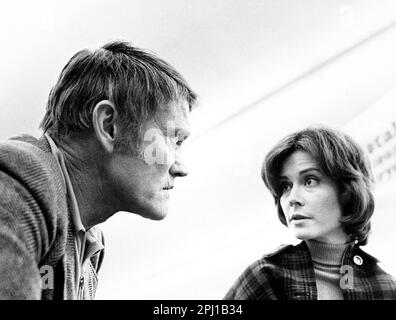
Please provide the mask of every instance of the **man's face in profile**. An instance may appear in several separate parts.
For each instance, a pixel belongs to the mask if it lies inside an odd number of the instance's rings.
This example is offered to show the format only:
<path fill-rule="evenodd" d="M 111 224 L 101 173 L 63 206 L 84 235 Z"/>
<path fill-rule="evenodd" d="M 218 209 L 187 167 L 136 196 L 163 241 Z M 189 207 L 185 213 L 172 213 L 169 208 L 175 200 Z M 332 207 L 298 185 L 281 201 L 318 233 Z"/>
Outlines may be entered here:
<path fill-rule="evenodd" d="M 110 169 L 115 198 L 119 201 L 118 205 L 122 211 L 129 211 L 150 219 L 161 220 L 166 216 L 168 208 L 168 200 L 174 186 L 175 178 L 186 176 L 187 172 L 181 161 L 181 147 L 184 140 L 190 135 L 189 106 L 186 100 L 181 100 L 159 108 L 155 117 L 147 122 L 143 126 L 142 142 L 139 150 L 130 153 L 114 154 Z"/>

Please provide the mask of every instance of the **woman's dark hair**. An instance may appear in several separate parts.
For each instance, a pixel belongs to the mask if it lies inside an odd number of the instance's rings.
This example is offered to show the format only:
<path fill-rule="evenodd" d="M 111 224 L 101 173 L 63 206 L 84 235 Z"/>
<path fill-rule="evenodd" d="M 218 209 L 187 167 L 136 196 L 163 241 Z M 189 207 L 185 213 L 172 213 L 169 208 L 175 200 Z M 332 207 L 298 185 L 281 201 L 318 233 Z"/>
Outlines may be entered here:
<path fill-rule="evenodd" d="M 279 183 L 280 171 L 285 160 L 296 151 L 308 152 L 317 162 L 325 174 L 335 182 L 339 189 L 339 198 L 342 210 L 341 226 L 346 234 L 350 236 L 351 240 L 357 240 L 360 245 L 366 245 L 371 228 L 370 222 L 374 209 L 374 200 L 372 192 L 373 176 L 368 158 L 362 148 L 346 134 L 332 129 L 321 127 L 312 127 L 294 133 L 287 136 L 279 142 L 268 152 L 263 163 L 261 173 L 263 181 L 274 197 L 278 212 L 278 217 L 283 224 L 287 225 L 284 213 L 280 204 L 281 191 Z"/>

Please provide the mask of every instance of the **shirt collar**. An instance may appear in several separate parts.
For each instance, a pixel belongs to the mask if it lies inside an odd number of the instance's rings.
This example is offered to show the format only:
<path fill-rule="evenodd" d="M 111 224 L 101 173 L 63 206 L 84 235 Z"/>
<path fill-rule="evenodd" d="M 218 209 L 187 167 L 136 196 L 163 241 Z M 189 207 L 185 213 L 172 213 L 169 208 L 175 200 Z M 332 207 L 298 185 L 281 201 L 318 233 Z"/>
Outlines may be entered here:
<path fill-rule="evenodd" d="M 70 178 L 66 167 L 63 153 L 56 145 L 53 139 L 45 132 L 45 136 L 51 148 L 51 151 L 60 167 L 62 177 L 66 186 L 68 207 L 70 212 L 73 231 L 73 234 L 78 247 L 78 252 L 82 251 L 82 257 L 79 257 L 81 265 L 82 265 L 95 254 L 104 249 L 102 234 L 98 228 L 94 226 L 87 231 L 86 230 L 82 223 L 78 205 Z M 77 281 L 79 281 L 78 277 Z"/>
<path fill-rule="evenodd" d="M 60 167 L 63 178 L 66 186 L 67 194 L 67 199 L 72 221 L 74 231 L 74 235 L 80 231 L 86 232 L 86 230 L 82 223 L 77 201 L 70 178 L 65 163 L 64 157 L 61 151 L 56 145 L 53 139 L 45 132 L 45 136 L 51 148 L 51 151 L 58 163 Z"/>

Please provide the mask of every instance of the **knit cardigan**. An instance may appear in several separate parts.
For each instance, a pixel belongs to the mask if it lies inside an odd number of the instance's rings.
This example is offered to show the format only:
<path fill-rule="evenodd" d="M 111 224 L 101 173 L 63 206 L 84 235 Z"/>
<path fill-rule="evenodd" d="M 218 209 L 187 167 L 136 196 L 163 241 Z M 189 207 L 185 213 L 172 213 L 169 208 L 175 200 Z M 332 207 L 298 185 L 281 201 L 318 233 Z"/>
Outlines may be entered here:
<path fill-rule="evenodd" d="M 76 299 L 74 232 L 71 218 L 67 203 L 66 186 L 59 166 L 51 151 L 49 144 L 45 138 L 37 139 L 26 134 L 0 143 L 0 299 Z M 94 298 L 97 284 L 97 273 L 102 263 L 104 250 L 90 259 L 84 294 L 84 298 Z M 101 231 L 99 234 L 103 242 Z"/>

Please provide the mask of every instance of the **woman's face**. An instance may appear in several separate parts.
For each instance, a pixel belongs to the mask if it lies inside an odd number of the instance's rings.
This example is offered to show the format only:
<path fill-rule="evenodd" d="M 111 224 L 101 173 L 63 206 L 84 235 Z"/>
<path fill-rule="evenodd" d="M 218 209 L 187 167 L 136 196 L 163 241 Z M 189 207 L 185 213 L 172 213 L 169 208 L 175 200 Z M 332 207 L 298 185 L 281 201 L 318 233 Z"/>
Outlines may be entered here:
<path fill-rule="evenodd" d="M 342 211 L 338 198 L 339 192 L 335 183 L 332 179 L 325 175 L 314 158 L 309 153 L 302 151 L 294 151 L 284 162 L 281 168 L 279 181 L 281 192 L 280 204 L 288 224 L 298 239 L 305 240 L 313 239 L 321 242 L 337 244 L 347 242 L 347 237 L 343 230 L 339 221 Z"/>

